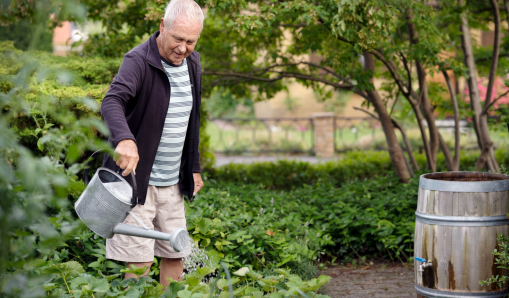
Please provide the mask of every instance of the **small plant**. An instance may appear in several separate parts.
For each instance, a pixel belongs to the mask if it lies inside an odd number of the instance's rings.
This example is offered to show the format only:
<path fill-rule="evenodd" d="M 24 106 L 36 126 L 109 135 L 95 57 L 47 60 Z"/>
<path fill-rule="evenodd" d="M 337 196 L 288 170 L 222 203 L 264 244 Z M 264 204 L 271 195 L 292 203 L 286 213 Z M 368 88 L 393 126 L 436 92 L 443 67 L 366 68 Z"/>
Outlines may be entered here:
<path fill-rule="evenodd" d="M 331 277 L 323 275 L 306 281 L 299 276 L 282 269 L 276 269 L 269 275 L 264 275 L 247 267 L 243 267 L 233 273 L 233 277 L 231 277 L 226 267 L 219 278 L 212 278 L 207 281 L 207 276 L 216 273 L 216 269 L 207 266 L 200 268 L 185 276 L 182 282 L 172 281 L 165 291 L 163 286 L 150 277 L 140 277 L 148 268 L 140 268 L 122 269 L 121 271 L 135 274 L 138 278 L 122 279 L 120 274 L 105 276 L 99 271 L 95 273 L 85 273 L 83 267 L 77 262 L 71 261 L 58 264 L 51 264 L 41 272 L 51 276 L 50 280 L 44 284 L 44 288 L 48 295 L 55 297 L 102 297 L 106 298 L 113 297 L 157 297 L 180 298 L 224 298 L 228 297 L 279 298 L 295 298 L 299 297 L 318 298 L 330 298 L 329 296 L 318 294 L 320 288 L 330 281 Z"/>
<path fill-rule="evenodd" d="M 505 236 L 502 234 L 497 238 L 499 249 L 494 249 L 493 255 L 495 255 L 495 263 L 499 269 L 509 269 L 509 236 Z M 497 275 L 484 280 L 479 281 L 480 286 L 487 286 L 496 283 L 500 289 L 509 281 L 509 276 L 505 275 L 501 276 Z"/>

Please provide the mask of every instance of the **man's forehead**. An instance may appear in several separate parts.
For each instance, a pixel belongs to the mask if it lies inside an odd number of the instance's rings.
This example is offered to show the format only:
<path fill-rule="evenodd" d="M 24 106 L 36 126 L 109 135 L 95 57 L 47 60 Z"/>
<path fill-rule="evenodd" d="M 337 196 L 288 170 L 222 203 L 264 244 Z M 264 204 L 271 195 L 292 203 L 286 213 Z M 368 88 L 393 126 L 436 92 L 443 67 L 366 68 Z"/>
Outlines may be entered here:
<path fill-rule="evenodd" d="M 201 30 L 201 23 L 197 20 L 190 20 L 187 16 L 183 15 L 177 17 L 174 21 L 171 29 L 175 29 L 175 31 L 197 31 L 198 35 Z"/>

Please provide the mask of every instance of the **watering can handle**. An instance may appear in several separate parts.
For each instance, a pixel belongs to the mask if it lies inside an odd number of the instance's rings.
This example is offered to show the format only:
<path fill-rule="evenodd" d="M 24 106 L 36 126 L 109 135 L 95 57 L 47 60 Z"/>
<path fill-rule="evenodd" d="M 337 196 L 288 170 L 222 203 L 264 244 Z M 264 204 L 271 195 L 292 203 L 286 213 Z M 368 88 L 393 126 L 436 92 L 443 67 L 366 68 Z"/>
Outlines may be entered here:
<path fill-rule="evenodd" d="M 88 185 L 90 180 L 89 177 L 89 168 L 90 164 L 95 158 L 98 154 L 106 152 L 105 151 L 105 149 L 100 149 L 96 151 L 89 157 L 92 158 L 87 164 L 87 166 L 84 171 L 83 180 L 86 186 Z M 131 204 L 133 208 L 137 205 L 137 186 L 136 179 L 132 171 L 130 174 L 131 175 L 132 185 L 133 194 L 132 195 Z"/>

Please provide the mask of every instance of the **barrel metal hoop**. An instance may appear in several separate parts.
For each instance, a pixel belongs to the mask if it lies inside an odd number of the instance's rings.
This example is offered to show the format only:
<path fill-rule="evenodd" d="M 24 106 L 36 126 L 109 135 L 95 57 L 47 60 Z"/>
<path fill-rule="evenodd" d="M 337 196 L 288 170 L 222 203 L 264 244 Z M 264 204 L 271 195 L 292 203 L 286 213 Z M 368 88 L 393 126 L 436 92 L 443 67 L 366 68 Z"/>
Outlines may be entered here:
<path fill-rule="evenodd" d="M 457 216 L 451 216 L 433 215 L 415 212 L 416 216 L 416 221 L 427 224 L 445 226 L 494 226 L 509 225 L 509 220 L 506 215 L 494 216 L 481 216 L 477 217 Z"/>
<path fill-rule="evenodd" d="M 430 297 L 453 298 L 473 298 L 477 297 L 482 298 L 502 298 L 508 294 L 509 294 L 509 290 L 498 291 L 494 292 L 456 292 L 444 291 L 432 289 L 415 284 L 415 288 L 418 294 L 420 294 L 426 297 Z"/>
<path fill-rule="evenodd" d="M 421 175 L 419 183 L 419 188 L 430 190 L 440 191 L 457 192 L 490 192 L 505 191 L 509 190 L 509 180 L 485 181 L 452 181 L 442 180 L 428 179 Z"/>

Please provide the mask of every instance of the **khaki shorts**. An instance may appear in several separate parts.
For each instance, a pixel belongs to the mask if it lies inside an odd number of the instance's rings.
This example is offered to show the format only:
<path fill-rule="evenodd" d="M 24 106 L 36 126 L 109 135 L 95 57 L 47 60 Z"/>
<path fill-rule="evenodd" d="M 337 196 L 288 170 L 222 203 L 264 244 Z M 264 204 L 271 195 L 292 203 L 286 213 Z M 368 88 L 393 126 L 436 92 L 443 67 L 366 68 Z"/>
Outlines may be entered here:
<path fill-rule="evenodd" d="M 184 202 L 183 196 L 180 192 L 179 184 L 166 187 L 157 187 L 149 184 L 145 204 L 135 206 L 131 212 L 135 214 L 148 228 L 167 233 L 170 233 L 179 227 L 187 227 L 186 222 Z M 128 262 L 152 262 L 155 256 L 167 258 L 180 258 L 188 256 L 189 252 L 178 253 L 173 250 L 168 241 L 157 240 L 116 234 L 110 239 L 106 239 L 106 258 Z M 129 214 L 123 223 L 137 226 L 142 226 Z"/>

